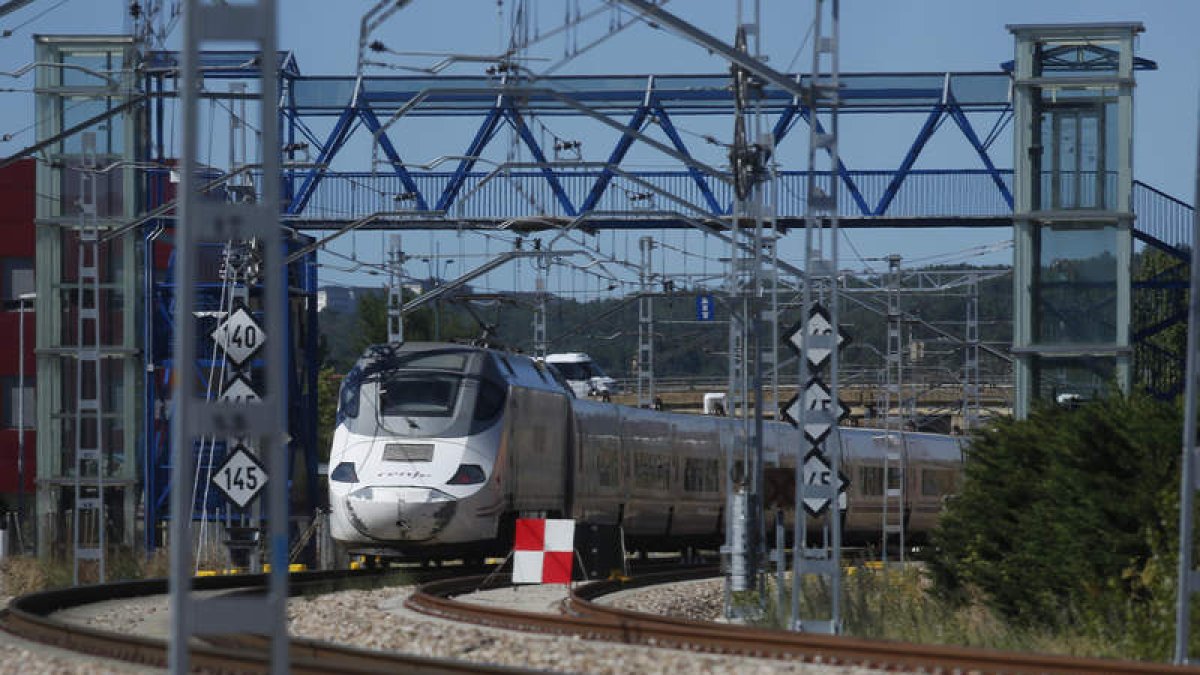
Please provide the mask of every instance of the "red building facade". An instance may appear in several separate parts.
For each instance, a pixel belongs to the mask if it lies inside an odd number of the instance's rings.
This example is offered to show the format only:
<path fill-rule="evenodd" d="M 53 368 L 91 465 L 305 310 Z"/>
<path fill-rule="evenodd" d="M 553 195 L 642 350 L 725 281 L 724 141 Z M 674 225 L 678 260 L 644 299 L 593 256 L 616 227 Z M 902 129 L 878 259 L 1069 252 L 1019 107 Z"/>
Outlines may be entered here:
<path fill-rule="evenodd" d="M 0 169 L 0 498 L 0 508 L 15 509 L 19 489 L 18 450 L 22 443 L 19 421 L 24 425 L 24 492 L 27 504 L 31 505 L 36 471 L 35 388 L 36 378 L 34 301 L 21 301 L 21 295 L 34 293 L 35 247 L 35 161 L 23 160 Z M 24 400 L 21 406 L 20 373 L 24 357 Z M 24 331 L 24 355 L 20 353 L 22 324 Z M 22 318 L 22 305 L 27 311 Z"/>

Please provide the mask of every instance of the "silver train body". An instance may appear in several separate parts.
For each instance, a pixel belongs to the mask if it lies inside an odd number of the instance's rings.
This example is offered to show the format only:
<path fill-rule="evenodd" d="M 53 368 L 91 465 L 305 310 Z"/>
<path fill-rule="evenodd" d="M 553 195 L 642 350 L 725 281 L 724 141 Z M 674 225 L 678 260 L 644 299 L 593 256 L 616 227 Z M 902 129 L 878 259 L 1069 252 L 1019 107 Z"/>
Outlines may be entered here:
<path fill-rule="evenodd" d="M 524 355 L 440 342 L 371 347 L 343 381 L 331 454 L 329 488 L 332 536 L 351 552 L 396 556 L 452 554 L 473 555 L 507 551 L 514 517 L 531 514 L 570 518 L 603 525 L 620 525 L 631 547 L 650 549 L 719 542 L 723 539 L 727 447 L 738 447 L 741 422 L 730 418 L 661 412 L 575 398 L 556 373 Z M 905 432 L 891 442 L 904 461 L 907 531 L 916 539 L 934 527 L 945 498 L 956 491 L 961 471 L 962 447 L 957 437 Z M 840 428 L 844 474 L 851 480 L 843 523 L 847 541 L 878 541 L 888 480 L 895 489 L 901 476 L 893 462 L 889 478 L 884 475 L 885 436 L 877 430 Z M 790 425 L 769 422 L 764 425 L 764 452 L 783 458 L 781 476 L 790 476 L 801 437 Z"/>

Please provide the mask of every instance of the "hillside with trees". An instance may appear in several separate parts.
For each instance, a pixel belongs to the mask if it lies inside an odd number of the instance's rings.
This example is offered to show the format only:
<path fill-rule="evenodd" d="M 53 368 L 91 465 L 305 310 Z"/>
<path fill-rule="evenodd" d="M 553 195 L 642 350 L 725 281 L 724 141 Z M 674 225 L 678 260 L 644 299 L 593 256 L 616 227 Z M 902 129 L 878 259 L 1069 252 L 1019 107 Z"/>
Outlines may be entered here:
<path fill-rule="evenodd" d="M 722 376 L 727 368 L 729 313 L 718 291 L 680 289 L 654 295 L 655 372 L 659 377 Z M 638 297 L 583 301 L 551 295 L 547 304 L 547 329 L 551 352 L 587 351 L 612 377 L 632 378 L 638 338 Z M 436 307 L 424 307 L 406 318 L 405 333 L 409 341 L 434 339 L 435 334 L 446 340 L 471 340 L 481 338 L 486 328 L 492 343 L 532 353 L 535 296 L 519 292 L 501 300 L 492 297 L 483 302 L 451 297 Z M 955 381 L 963 363 L 960 347 L 937 331 L 962 338 L 964 331 L 966 300 L 962 287 L 945 293 L 904 294 L 901 310 L 914 319 L 906 323 L 905 342 L 919 342 L 920 349 L 913 349 L 915 367 Z M 320 316 L 323 365 L 343 373 L 367 344 L 386 339 L 386 302 L 382 289 L 376 294 L 364 294 L 353 317 L 326 310 Z M 882 366 L 886 332 L 884 294 L 856 292 L 842 303 L 841 326 L 854 337 L 843 353 L 843 367 L 869 382 Z M 978 313 L 982 340 L 1006 352 L 1011 337 L 1012 278 L 1006 275 L 981 282 Z M 780 292 L 780 333 L 784 332 L 799 320 L 799 294 Z M 716 321 L 698 323 L 694 304 L 698 294 L 712 294 L 717 302 Z M 984 378 L 1008 378 L 1008 365 L 1003 360 L 983 358 Z M 850 285 L 857 288 L 883 285 L 879 277 L 860 277 Z M 983 268 L 945 267 L 934 271 L 978 270 Z M 781 359 L 791 355 L 781 344 Z"/>

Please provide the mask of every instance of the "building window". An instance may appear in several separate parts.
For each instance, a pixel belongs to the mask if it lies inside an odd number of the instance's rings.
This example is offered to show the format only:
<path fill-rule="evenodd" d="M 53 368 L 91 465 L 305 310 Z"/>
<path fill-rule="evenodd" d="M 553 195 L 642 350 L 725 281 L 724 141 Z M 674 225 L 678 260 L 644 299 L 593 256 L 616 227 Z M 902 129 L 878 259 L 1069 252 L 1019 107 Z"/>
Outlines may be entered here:
<path fill-rule="evenodd" d="M 7 301 L 17 300 L 22 294 L 29 294 L 35 292 L 34 275 L 34 268 L 32 259 L 26 258 L 7 258 L 0 261 L 0 299 Z"/>
<path fill-rule="evenodd" d="M 1113 343 L 1118 337 L 1117 316 L 1118 274 L 1119 268 L 1117 255 L 1119 232 L 1115 226 L 1073 227 L 1040 227 L 1037 236 L 1038 266 L 1035 272 L 1035 294 L 1034 299 L 1035 343 L 1045 345 L 1084 345 Z"/>
<path fill-rule="evenodd" d="M 23 411 L 19 405 L 19 377 L 5 377 L 0 379 L 0 422 L 0 426 L 12 429 L 18 428 L 19 422 L 23 422 L 24 428 L 33 430 L 35 417 L 35 404 L 34 387 L 31 378 L 27 377 L 25 383 L 24 392 Z"/>

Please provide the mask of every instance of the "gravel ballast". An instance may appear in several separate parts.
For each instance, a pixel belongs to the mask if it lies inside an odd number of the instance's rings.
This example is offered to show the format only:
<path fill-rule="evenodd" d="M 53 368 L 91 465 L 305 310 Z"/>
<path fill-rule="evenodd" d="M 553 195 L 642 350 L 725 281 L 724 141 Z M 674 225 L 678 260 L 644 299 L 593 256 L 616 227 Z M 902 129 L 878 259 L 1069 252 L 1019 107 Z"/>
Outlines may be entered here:
<path fill-rule="evenodd" d="M 288 604 L 289 630 L 293 635 L 365 648 L 559 672 L 623 675 L 630 673 L 666 674 L 691 673 L 801 673 L 817 675 L 878 673 L 874 670 L 706 654 L 516 632 L 458 623 L 415 613 L 403 606 L 412 588 L 395 587 L 371 590 L 352 590 L 311 597 L 296 597 Z M 600 600 L 628 609 L 705 620 L 719 618 L 723 609 L 721 580 L 704 580 L 621 592 Z M 77 624 L 164 638 L 168 627 L 166 597 L 121 600 L 70 610 L 64 617 Z M 11 653 L 11 661 L 21 667 L 12 669 L 7 645 L 0 641 L 0 675 L 19 672 L 71 673 L 149 672 L 131 665 L 128 671 L 109 661 L 90 668 L 85 661 L 64 662 L 25 651 Z M 530 611 L 553 612 L 566 589 L 560 586 L 497 589 L 457 599 Z"/>

